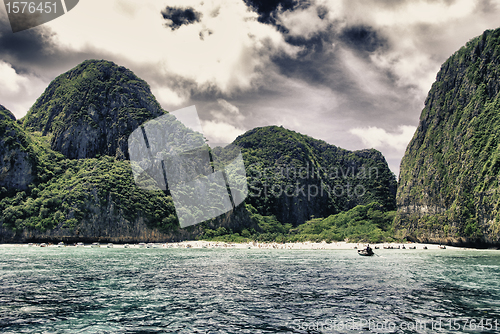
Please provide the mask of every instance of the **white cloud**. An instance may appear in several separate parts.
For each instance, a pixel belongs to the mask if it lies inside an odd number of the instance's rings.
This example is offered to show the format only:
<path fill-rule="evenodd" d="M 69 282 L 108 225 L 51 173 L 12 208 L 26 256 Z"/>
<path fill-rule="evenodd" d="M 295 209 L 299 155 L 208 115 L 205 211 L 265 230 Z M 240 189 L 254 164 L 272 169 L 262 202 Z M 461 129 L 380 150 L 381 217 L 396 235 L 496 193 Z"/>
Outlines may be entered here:
<path fill-rule="evenodd" d="M 203 121 L 202 124 L 204 136 L 209 140 L 209 144 L 212 143 L 221 143 L 228 144 L 232 142 L 238 136 L 244 133 L 245 131 L 244 129 L 238 128 L 232 125 L 222 121 Z"/>
<path fill-rule="evenodd" d="M 245 120 L 245 116 L 240 112 L 239 108 L 234 105 L 223 99 L 217 99 L 217 102 L 221 109 L 210 110 L 210 114 L 215 121 L 219 122 L 226 123 L 230 122 L 234 124 L 240 124 Z"/>
<path fill-rule="evenodd" d="M 385 73 L 383 73 L 371 63 L 362 58 L 358 57 L 355 53 L 347 49 L 337 48 L 339 56 L 344 66 L 351 74 L 351 78 L 363 92 L 376 96 L 382 97 L 381 96 L 393 95 L 396 93 L 388 87 L 392 84 L 386 77 Z"/>
<path fill-rule="evenodd" d="M 312 5 L 305 9 L 300 9 L 292 11 L 286 11 L 279 16 L 280 23 L 288 29 L 291 36 L 300 36 L 308 39 L 318 32 L 326 29 L 330 23 L 328 19 L 324 19 L 320 18 L 319 13 L 321 9 L 314 5 Z"/>
<path fill-rule="evenodd" d="M 0 81 L 0 91 L 4 94 L 18 94 L 26 85 L 29 81 L 26 77 L 17 74 L 10 64 L 0 60 L 0 78 L 2 78 Z"/>
<path fill-rule="evenodd" d="M 416 127 L 414 126 L 400 125 L 396 133 L 389 133 L 384 129 L 376 127 L 360 128 L 354 128 L 349 130 L 350 133 L 355 135 L 362 139 L 364 144 L 372 148 L 381 148 L 387 146 L 391 147 L 395 149 L 404 151 L 407 145 L 415 133 Z"/>
<path fill-rule="evenodd" d="M 168 87 L 156 86 L 152 86 L 152 92 L 158 101 L 161 105 L 165 105 L 178 106 L 185 103 L 188 97 L 172 90 Z"/>
<path fill-rule="evenodd" d="M 460 19 L 469 15 L 473 12 L 476 6 L 476 2 L 469 0 L 459 0 L 449 4 L 444 2 L 432 1 L 416 1 L 408 2 L 400 6 L 395 10 L 392 8 L 384 10 L 383 9 L 373 12 L 376 25 L 382 26 L 422 24 L 423 23 L 435 25 L 448 22 L 452 20 Z"/>
<path fill-rule="evenodd" d="M 419 49 L 413 45 L 407 47 L 399 46 L 388 52 L 381 52 L 371 55 L 370 59 L 377 67 L 388 70 L 396 76 L 396 84 L 400 86 L 412 86 L 417 87 L 414 97 L 423 103 L 425 97 L 436 77 L 436 74 L 440 64 L 440 60 L 434 59 L 433 55 Z"/>
<path fill-rule="evenodd" d="M 45 83 L 40 79 L 31 75 L 19 75 L 10 64 L 4 61 L 0 60 L 0 104 L 2 104 L 19 118 L 24 116 L 33 103 L 33 102 L 43 91 L 45 87 Z"/>
<path fill-rule="evenodd" d="M 236 115 L 240 114 L 239 108 L 233 105 L 227 101 L 223 99 L 218 99 L 217 101 L 220 106 L 225 110 L 231 113 Z"/>

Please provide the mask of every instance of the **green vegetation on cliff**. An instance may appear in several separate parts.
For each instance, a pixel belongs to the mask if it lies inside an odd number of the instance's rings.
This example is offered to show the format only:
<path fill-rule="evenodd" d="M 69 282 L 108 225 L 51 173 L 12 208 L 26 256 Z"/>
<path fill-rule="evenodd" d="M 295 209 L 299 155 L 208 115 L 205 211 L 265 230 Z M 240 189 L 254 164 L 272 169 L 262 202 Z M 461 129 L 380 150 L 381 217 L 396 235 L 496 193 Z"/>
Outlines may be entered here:
<path fill-rule="evenodd" d="M 385 211 L 383 207 L 375 202 L 366 205 L 359 205 L 352 209 L 326 218 L 316 218 L 302 225 L 291 231 L 292 234 L 291 241 L 302 241 L 309 240 L 320 241 L 324 240 L 329 242 L 334 241 L 367 242 L 374 243 L 394 241 L 393 236 L 393 222 L 396 211 Z"/>
<path fill-rule="evenodd" d="M 224 161 L 234 156 L 234 149 L 241 149 L 246 168 L 249 192 L 244 209 L 247 223 L 237 226 L 214 224 L 204 224 L 204 233 L 201 237 L 209 240 L 232 241 L 275 241 L 279 242 L 312 240 L 341 241 L 348 239 L 352 241 L 391 241 L 395 204 L 396 180 L 381 153 L 375 150 L 348 151 L 319 140 L 276 126 L 270 126 L 251 130 L 236 139 L 231 146 L 222 149 L 218 148 L 214 149 L 214 155 Z"/>
<path fill-rule="evenodd" d="M 174 230 L 177 226 L 177 221 L 171 197 L 160 191 L 148 191 L 142 190 L 135 186 L 129 162 L 116 160 L 112 157 L 106 156 L 97 159 L 87 159 L 77 160 L 61 159 L 56 161 L 57 165 L 55 173 L 48 182 L 30 186 L 29 191 L 16 193 L 15 197 L 7 197 L 0 200 L 1 220 L 4 226 L 12 230 L 35 229 L 42 231 L 58 228 L 77 230 L 81 224 L 89 220 L 96 209 L 105 208 L 113 211 L 131 224 L 140 216 L 144 218 L 150 227 L 162 230 Z"/>
<path fill-rule="evenodd" d="M 148 84 L 139 78 L 131 71 L 108 61 L 100 60 L 87 60 L 69 71 L 57 77 L 48 87 L 32 107 L 23 120 L 25 128 L 30 131 L 40 131 L 44 136 L 51 134 L 51 148 L 62 153 L 69 158 L 92 158 L 98 155 L 110 155 L 124 160 L 127 156 L 127 139 L 131 132 L 144 122 L 164 114 L 160 106 L 151 92 Z"/>
<path fill-rule="evenodd" d="M 15 116 L 8 110 L 4 106 L 0 105 L 0 132 L 2 135 L 2 142 L 5 146 L 4 149 L 14 149 L 18 148 L 25 152 L 29 150 L 30 141 L 28 136 L 25 132 L 17 122 Z"/>
<path fill-rule="evenodd" d="M 402 161 L 397 199 L 398 210 L 397 227 L 400 236 L 407 236 L 413 239 L 440 242 L 477 242 L 494 244 L 500 242 L 500 197 L 499 186 L 500 164 L 500 94 L 500 30 L 485 31 L 482 36 L 472 40 L 448 59 L 442 66 L 426 100 L 420 119 L 420 123 Z"/>
<path fill-rule="evenodd" d="M 233 144 L 225 148 L 215 148 L 211 151 L 216 170 L 236 157 L 241 149 L 246 171 L 249 194 L 245 201 L 233 211 L 198 225 L 181 230 L 169 190 L 143 190 L 135 184 L 128 155 L 128 136 L 143 123 L 155 118 L 148 131 L 159 131 L 162 135 L 152 137 L 174 142 L 173 147 L 181 148 L 194 141 L 204 143 L 203 136 L 188 129 L 160 108 L 146 83 L 136 77 L 131 71 L 110 62 L 90 60 L 83 63 L 56 78 L 37 101 L 20 124 L 10 112 L 0 107 L 0 124 L 2 128 L 0 162 L 5 165 L 0 171 L 0 240 L 4 242 L 35 240 L 74 240 L 156 241 L 198 237 L 213 238 L 253 238 L 264 241 L 302 240 L 306 238 L 331 241 L 346 239 L 372 241 L 368 233 L 381 240 L 388 237 L 387 212 L 395 209 L 396 180 L 381 153 L 373 149 L 351 152 L 281 127 L 272 126 L 254 129 L 237 138 Z M 156 127 L 160 115 L 166 123 Z M 350 209 L 348 218 L 338 215 Z M 12 177 L 17 178 L 17 183 L 8 182 Z M 245 182 L 243 176 L 234 182 Z M 386 217 L 382 225 L 380 215 Z M 153 178 L 147 182 L 160 182 Z M 188 173 L 181 168 L 178 173 Z M 197 216 L 196 210 L 189 214 Z"/>
<path fill-rule="evenodd" d="M 11 195 L 17 191 L 27 189 L 28 185 L 34 181 L 37 163 L 37 157 L 32 140 L 29 135 L 21 127 L 17 122 L 15 117 L 11 112 L 1 105 L 0 107 L 0 196 L 4 196 Z"/>
<path fill-rule="evenodd" d="M 383 207 L 374 201 L 367 205 L 359 205 L 347 211 L 332 215 L 326 218 L 314 218 L 295 228 L 290 224 L 282 224 L 273 216 L 262 216 L 250 205 L 246 205 L 250 213 L 250 218 L 254 224 L 251 228 L 241 228 L 236 231 L 222 227 L 215 229 L 205 228 L 202 238 L 208 240 L 232 242 L 242 242 L 253 241 L 268 242 L 272 241 L 279 242 L 297 242 L 310 241 L 319 242 L 324 241 L 329 242 L 342 241 L 375 243 L 396 241 L 393 235 L 393 223 L 396 211 L 385 211 Z"/>
<path fill-rule="evenodd" d="M 395 210 L 396 179 L 388 167 L 386 160 L 380 152 L 373 149 L 356 151 L 352 152 L 313 138 L 276 126 L 270 126 L 251 130 L 236 139 L 233 144 L 241 149 L 247 173 L 250 193 L 246 201 L 264 215 L 274 215 L 279 221 L 296 226 L 309 220 L 311 216 L 324 217 L 348 210 L 358 205 L 366 205 L 373 202 L 379 202 L 386 211 Z"/>

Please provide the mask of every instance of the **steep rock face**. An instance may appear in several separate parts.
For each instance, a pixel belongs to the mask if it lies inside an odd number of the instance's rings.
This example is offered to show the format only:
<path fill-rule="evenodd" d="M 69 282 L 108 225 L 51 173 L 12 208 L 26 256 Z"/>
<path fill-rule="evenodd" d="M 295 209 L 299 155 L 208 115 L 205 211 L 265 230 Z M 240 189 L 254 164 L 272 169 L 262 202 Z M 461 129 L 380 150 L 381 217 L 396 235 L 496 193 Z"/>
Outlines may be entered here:
<path fill-rule="evenodd" d="M 236 139 L 233 144 L 241 149 L 247 173 L 249 192 L 246 202 L 255 207 L 263 215 L 274 215 L 281 223 L 301 224 L 313 217 L 327 217 L 332 214 L 351 209 L 357 205 L 379 202 L 385 210 L 395 210 L 396 178 L 390 170 L 385 159 L 381 153 L 373 149 L 351 152 L 310 137 L 276 126 L 270 126 L 251 130 Z"/>
<path fill-rule="evenodd" d="M 127 139 L 129 134 L 141 124 L 164 113 L 151 92 L 147 83 L 137 77 L 129 70 L 108 61 L 88 60 L 56 78 L 31 108 L 24 121 L 25 128 L 32 131 L 40 131 L 44 135 L 52 134 L 51 145 L 52 149 L 60 152 L 69 158 L 90 158 L 100 155 L 115 156 L 120 159 L 128 158 Z"/>
<path fill-rule="evenodd" d="M 0 226 L 0 243 L 52 242 L 56 243 L 62 241 L 66 243 L 89 242 L 135 243 L 142 242 L 170 242 L 194 239 L 202 233 L 205 227 L 215 228 L 220 227 L 236 230 L 248 227 L 256 227 L 249 221 L 248 212 L 242 206 L 202 225 L 198 225 L 185 229 L 166 230 L 153 227 L 149 222 L 150 218 L 140 215 L 131 219 L 121 208 L 120 203 L 113 202 L 110 197 L 105 205 L 91 199 L 78 208 L 86 212 L 85 217 L 79 220 L 75 225 L 70 227 L 65 224 L 57 224 L 53 229 L 40 230 L 35 228 L 13 229 Z"/>
<path fill-rule="evenodd" d="M 6 243 L 29 242 L 56 242 L 63 241 L 67 243 L 80 242 L 103 242 L 126 243 L 149 242 L 179 241 L 193 238 L 197 231 L 182 229 L 166 231 L 151 227 L 148 223 L 149 219 L 142 216 L 129 220 L 124 212 L 118 208 L 116 204 L 110 201 L 105 205 L 93 201 L 89 201 L 79 208 L 86 211 L 85 217 L 79 220 L 75 225 L 70 228 L 63 224 L 59 224 L 52 229 L 42 230 L 31 228 L 25 228 L 21 230 L 14 230 L 6 228 L 0 226 L 0 242 Z"/>
<path fill-rule="evenodd" d="M 2 134 L 0 138 L 0 188 L 4 187 L 4 191 L 15 190 L 25 190 L 35 177 L 35 159 L 34 154 L 30 145 L 30 141 L 29 137 L 17 123 L 14 115 L 0 104 L 0 133 Z"/>
<path fill-rule="evenodd" d="M 500 139 L 498 133 L 500 126 L 500 30 L 485 31 L 482 36 L 475 38 L 449 58 L 443 65 L 427 97 L 417 130 L 407 149 L 402 161 L 397 198 L 398 213 L 397 226 L 401 234 L 415 240 L 440 242 L 500 244 L 500 220 L 499 203 L 500 195 L 498 185 L 500 173 Z"/>

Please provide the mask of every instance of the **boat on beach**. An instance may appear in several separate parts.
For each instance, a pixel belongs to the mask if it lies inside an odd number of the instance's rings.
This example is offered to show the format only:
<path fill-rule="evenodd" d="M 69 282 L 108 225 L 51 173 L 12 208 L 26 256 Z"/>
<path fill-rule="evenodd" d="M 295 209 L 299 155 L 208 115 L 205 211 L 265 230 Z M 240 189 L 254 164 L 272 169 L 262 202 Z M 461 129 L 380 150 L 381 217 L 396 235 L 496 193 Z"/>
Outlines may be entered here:
<path fill-rule="evenodd" d="M 100 244 L 97 242 L 95 242 L 91 244 L 91 248 L 100 248 Z"/>

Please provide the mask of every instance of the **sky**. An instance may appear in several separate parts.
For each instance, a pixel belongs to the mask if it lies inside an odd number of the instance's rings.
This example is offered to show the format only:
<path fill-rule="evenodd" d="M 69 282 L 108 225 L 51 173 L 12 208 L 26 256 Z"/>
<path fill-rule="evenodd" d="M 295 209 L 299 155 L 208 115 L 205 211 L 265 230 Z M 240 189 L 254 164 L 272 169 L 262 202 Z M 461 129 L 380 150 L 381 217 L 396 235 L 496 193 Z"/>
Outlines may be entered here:
<path fill-rule="evenodd" d="M 5 7 L 0 9 L 0 103 L 10 110 L 19 118 L 23 117 L 53 79 L 87 59 L 107 59 L 130 69 L 138 76 L 148 82 L 154 95 L 165 110 L 172 111 L 193 105 L 197 108 L 205 137 L 212 143 L 228 143 L 252 128 L 277 124 L 348 150 L 375 148 L 384 154 L 392 171 L 398 176 L 401 158 L 415 131 L 426 96 L 443 62 L 468 41 L 486 30 L 500 27 L 500 0 L 316 0 L 306 1 L 284 0 L 176 0 L 168 1 L 146 0 L 84 0 L 66 14 L 35 28 L 13 33 L 9 24 Z"/>

